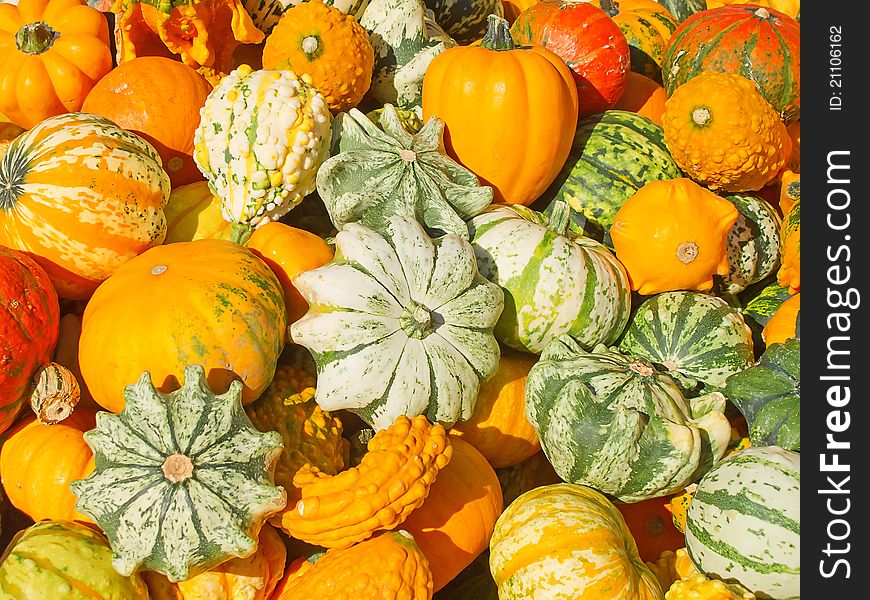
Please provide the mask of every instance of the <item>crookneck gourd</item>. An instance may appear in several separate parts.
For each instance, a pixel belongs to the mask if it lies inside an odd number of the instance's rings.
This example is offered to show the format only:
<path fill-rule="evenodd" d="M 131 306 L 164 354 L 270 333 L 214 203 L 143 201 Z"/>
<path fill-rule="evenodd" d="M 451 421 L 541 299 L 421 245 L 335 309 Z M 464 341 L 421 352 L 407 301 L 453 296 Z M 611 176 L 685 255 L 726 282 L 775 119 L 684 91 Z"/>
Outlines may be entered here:
<path fill-rule="evenodd" d="M 526 395 L 526 413 L 538 432 L 543 450 L 556 471 L 564 481 L 590 486 L 625 502 L 634 502 L 673 493 L 685 487 L 723 455 L 730 437 L 730 424 L 724 415 L 725 399 L 719 392 L 687 401 L 672 377 L 657 371 L 651 363 L 639 357 L 623 355 L 602 345 L 587 353 L 570 336 L 560 336 L 547 346 L 528 376 Z"/>
<path fill-rule="evenodd" d="M 480 185 L 476 175 L 446 155 L 443 145 L 444 122 L 433 116 L 418 133 L 412 134 L 404 127 L 400 115 L 392 105 L 386 105 L 379 117 L 377 125 L 355 108 L 338 116 L 333 124 L 333 143 L 337 154 L 323 163 L 317 174 L 317 189 L 326 206 L 334 225 L 340 230 L 349 222 L 358 222 L 381 232 L 391 216 L 408 216 L 424 225 L 430 235 L 449 233 L 468 239 L 468 230 L 464 221 L 483 211 L 493 200 L 492 188 Z"/>
<path fill-rule="evenodd" d="M 208 388 L 203 367 L 191 364 L 185 368 L 183 388 L 168 394 L 158 393 L 147 372 L 125 390 L 126 403 L 122 414 L 98 413 L 96 428 L 84 435 L 95 456 L 95 473 L 70 485 L 78 500 L 76 509 L 92 518 L 107 535 L 113 550 L 113 567 L 124 576 L 141 569 L 157 571 L 173 582 L 185 580 L 234 557 L 246 557 L 256 551 L 259 531 L 265 520 L 286 505 L 286 492 L 273 483 L 275 464 L 283 444 L 277 432 L 260 433 L 253 426 L 241 406 L 242 382 L 235 380 L 225 394 L 216 395 Z"/>
<path fill-rule="evenodd" d="M 490 378 L 498 368 L 499 348 L 492 331 L 504 305 L 502 290 L 479 275 L 472 245 L 454 233 L 432 241 L 418 222 L 401 216 L 389 219 L 383 235 L 356 223 L 349 223 L 336 237 L 336 258 L 325 266 L 299 274 L 292 282 L 311 307 L 304 317 L 290 326 L 292 341 L 308 348 L 317 364 L 318 386 L 314 400 L 325 410 L 349 409 L 378 430 L 391 425 L 399 415 L 414 416 L 424 414 L 432 421 L 450 425 L 471 416 L 481 381 Z"/>
<path fill-rule="evenodd" d="M 301 498 L 291 509 L 284 511 L 276 524 L 291 536 L 309 543 L 329 548 L 345 548 L 367 539 L 378 531 L 395 529 L 414 510 L 422 505 L 438 473 L 450 461 L 452 449 L 443 426 L 429 423 L 422 415 L 411 419 L 402 415 L 389 427 L 375 434 L 367 445 L 368 450 L 359 464 L 335 475 L 324 473 L 309 464 L 302 467 L 295 475 L 293 485 L 301 490 Z"/>

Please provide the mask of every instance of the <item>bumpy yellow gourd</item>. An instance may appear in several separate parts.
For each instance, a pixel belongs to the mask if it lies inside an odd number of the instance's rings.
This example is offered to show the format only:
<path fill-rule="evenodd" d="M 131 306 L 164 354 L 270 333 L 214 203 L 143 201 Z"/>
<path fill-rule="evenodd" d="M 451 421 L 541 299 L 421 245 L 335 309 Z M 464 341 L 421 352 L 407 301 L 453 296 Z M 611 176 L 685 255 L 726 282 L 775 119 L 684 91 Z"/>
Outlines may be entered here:
<path fill-rule="evenodd" d="M 316 467 L 307 464 L 294 476 L 293 486 L 301 488 L 302 499 L 281 515 L 279 526 L 291 536 L 309 543 L 329 548 L 345 548 L 370 537 L 377 531 L 394 529 L 415 509 L 422 505 L 437 474 L 450 460 L 452 450 L 443 425 L 429 423 L 425 416 L 420 415 L 411 419 L 402 415 L 389 427 L 378 432 L 368 443 L 368 450 L 359 465 L 333 476 L 319 471 Z"/>
<path fill-rule="evenodd" d="M 305 74 L 310 76 L 313 84 L 323 95 L 330 109 L 336 113 L 350 109 L 360 102 L 371 85 L 374 62 L 374 52 L 367 33 L 353 17 L 319 0 L 312 0 L 289 7 L 266 40 L 263 53 L 263 66 L 267 69 L 288 69 L 300 75 Z"/>
<path fill-rule="evenodd" d="M 695 568 L 690 559 L 685 548 L 677 549 L 674 563 L 674 567 L 679 579 L 673 583 L 665 595 L 665 600 L 756 600 L 756 596 L 738 585 L 727 584 L 722 581 L 708 579 Z"/>
<path fill-rule="evenodd" d="M 774 180 L 790 159 L 792 143 L 785 126 L 776 112 L 760 93 L 753 82 L 737 74 L 709 71 L 697 76 L 680 86 L 666 102 L 662 118 L 665 141 L 675 161 L 691 178 L 715 191 L 741 192 L 758 190 Z"/>

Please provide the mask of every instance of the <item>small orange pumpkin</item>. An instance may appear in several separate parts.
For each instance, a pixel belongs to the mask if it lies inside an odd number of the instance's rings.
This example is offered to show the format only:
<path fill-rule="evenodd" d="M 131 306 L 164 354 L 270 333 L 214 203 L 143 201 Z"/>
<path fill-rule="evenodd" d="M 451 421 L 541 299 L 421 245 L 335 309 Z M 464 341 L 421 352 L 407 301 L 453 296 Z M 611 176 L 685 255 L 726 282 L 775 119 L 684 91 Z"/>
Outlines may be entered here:
<path fill-rule="evenodd" d="M 726 248 L 728 234 L 739 214 L 734 205 L 686 178 L 655 181 L 644 186 L 625 202 L 616 214 L 610 232 L 617 256 L 626 268 L 633 289 L 644 296 L 674 290 L 708 290 L 712 288 L 714 274 L 727 275 L 729 271 Z"/>
<path fill-rule="evenodd" d="M 767 346 L 776 343 L 784 343 L 788 339 L 796 337 L 797 333 L 797 322 L 800 312 L 800 293 L 798 293 L 783 302 L 766 324 L 762 331 L 762 338 Z"/>
<path fill-rule="evenodd" d="M 633 71 L 629 73 L 627 86 L 623 94 L 613 108 L 636 113 L 648 118 L 659 125 L 662 125 L 662 115 L 664 111 L 667 97 L 664 88 L 651 79 Z"/>
<path fill-rule="evenodd" d="M 449 431 L 450 435 L 460 438 L 469 443 L 485 457 L 494 468 L 503 468 L 517 464 L 530 457 L 540 450 L 540 444 L 535 430 L 525 415 L 525 383 L 528 373 L 537 360 L 537 356 L 512 350 L 502 349 L 498 371 L 493 378 L 481 384 L 472 416 L 468 420 L 456 423 Z"/>
<path fill-rule="evenodd" d="M 663 551 L 669 550 L 673 551 L 685 546 L 685 535 L 674 526 L 672 514 L 660 498 L 653 498 L 639 502 L 629 504 L 623 503 L 614 504 L 622 515 L 636 543 L 642 561 L 655 561 Z"/>

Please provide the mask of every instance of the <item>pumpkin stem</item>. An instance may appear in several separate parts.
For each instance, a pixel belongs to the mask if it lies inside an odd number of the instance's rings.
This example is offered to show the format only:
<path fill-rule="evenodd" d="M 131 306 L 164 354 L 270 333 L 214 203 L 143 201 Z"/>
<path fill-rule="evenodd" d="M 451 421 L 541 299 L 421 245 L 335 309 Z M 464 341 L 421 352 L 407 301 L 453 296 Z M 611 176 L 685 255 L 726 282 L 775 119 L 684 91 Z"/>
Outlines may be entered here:
<path fill-rule="evenodd" d="M 565 235 L 570 219 L 570 215 L 571 209 L 567 201 L 559 199 L 553 202 L 553 207 L 548 220 L 547 228 L 560 235 Z"/>
<path fill-rule="evenodd" d="M 699 251 L 698 245 L 690 241 L 689 242 L 685 242 L 679 245 L 676 255 L 679 260 L 684 264 L 689 264 L 695 260 Z"/>
<path fill-rule="evenodd" d="M 40 367 L 34 375 L 32 392 L 30 398 L 30 404 L 33 411 L 41 423 L 48 425 L 59 423 L 70 416 L 80 399 L 80 386 L 72 372 L 58 363 L 50 362 Z"/>
<path fill-rule="evenodd" d="M 494 14 L 490 14 L 487 18 L 488 22 L 488 26 L 487 31 L 480 45 L 484 48 L 496 51 L 506 51 L 513 50 L 516 46 L 510 34 L 510 27 L 507 20 Z"/>
<path fill-rule="evenodd" d="M 248 240 L 252 234 L 255 228 L 251 225 L 247 223 L 233 222 L 231 229 L 231 241 L 244 245 Z"/>
<path fill-rule="evenodd" d="M 711 114 L 708 108 L 704 107 L 699 107 L 694 109 L 692 113 L 692 119 L 695 124 L 699 126 L 704 126 L 709 122 L 711 118 Z"/>
<path fill-rule="evenodd" d="M 416 339 L 424 339 L 433 332 L 434 326 L 431 313 L 424 305 L 412 301 L 399 320 L 401 329 L 410 337 Z"/>
<path fill-rule="evenodd" d="M 608 16 L 612 18 L 619 14 L 619 9 L 614 1 L 615 0 L 600 0 L 600 7 Z"/>
<path fill-rule="evenodd" d="M 162 466 L 162 470 L 166 478 L 171 482 L 175 484 L 183 482 L 192 477 L 194 466 L 192 460 L 188 457 L 182 454 L 174 453 L 166 458 Z"/>
<path fill-rule="evenodd" d="M 15 38 L 18 49 L 26 54 L 37 55 L 47 51 L 60 34 L 60 33 L 41 21 L 37 21 L 25 25 L 20 28 L 16 34 Z"/>

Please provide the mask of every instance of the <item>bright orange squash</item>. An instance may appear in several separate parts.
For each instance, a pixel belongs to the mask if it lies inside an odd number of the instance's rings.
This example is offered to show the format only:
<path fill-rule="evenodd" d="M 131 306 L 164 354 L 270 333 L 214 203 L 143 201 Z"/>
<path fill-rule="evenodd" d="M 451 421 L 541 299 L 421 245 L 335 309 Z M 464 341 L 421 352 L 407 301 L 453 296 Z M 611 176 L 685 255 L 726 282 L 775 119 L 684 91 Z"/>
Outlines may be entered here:
<path fill-rule="evenodd" d="M 762 330 L 762 338 L 767 346 L 776 343 L 784 343 L 787 339 L 796 337 L 798 335 L 797 330 L 798 321 L 800 313 L 800 292 L 783 302 L 773 315 Z"/>
<path fill-rule="evenodd" d="M 777 275 L 779 284 L 789 288 L 789 293 L 794 294 L 800 291 L 801 273 L 800 222 L 800 201 L 798 198 L 792 205 L 784 216 L 780 233 L 780 249 L 781 265 Z"/>
<path fill-rule="evenodd" d="M 662 115 L 664 111 L 667 97 L 664 88 L 648 77 L 632 71 L 628 77 L 628 83 L 623 94 L 617 102 L 613 109 L 624 110 L 636 113 L 646 117 L 659 125 L 662 125 Z"/>

